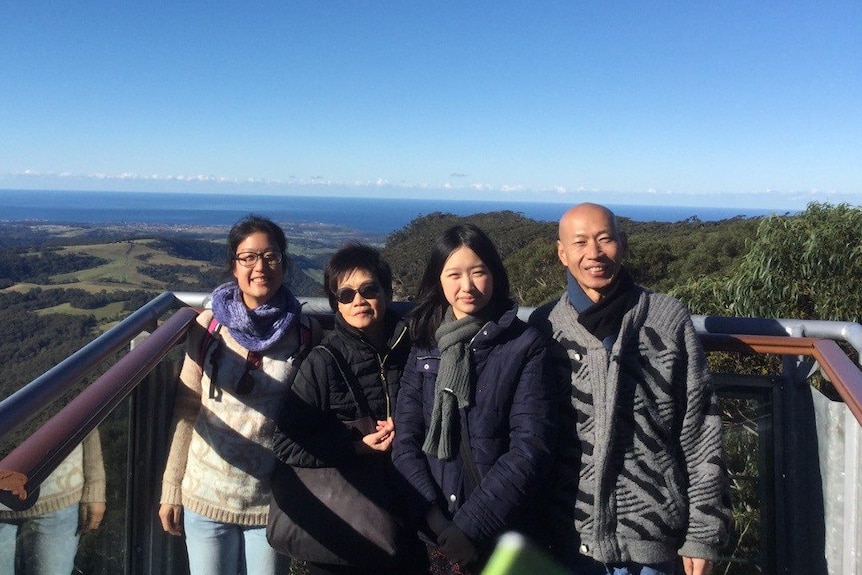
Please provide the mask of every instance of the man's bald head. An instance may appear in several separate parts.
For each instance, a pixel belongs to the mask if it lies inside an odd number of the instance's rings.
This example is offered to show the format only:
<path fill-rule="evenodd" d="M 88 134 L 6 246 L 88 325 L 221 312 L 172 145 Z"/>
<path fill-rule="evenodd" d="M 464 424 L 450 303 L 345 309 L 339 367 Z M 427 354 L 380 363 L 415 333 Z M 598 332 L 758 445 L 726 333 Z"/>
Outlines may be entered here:
<path fill-rule="evenodd" d="M 597 303 L 606 294 L 618 276 L 622 267 L 622 262 L 627 252 L 627 243 L 624 235 L 620 232 L 616 218 L 610 209 L 594 203 L 582 203 L 571 208 L 565 212 L 559 223 L 558 256 L 561 262 L 591 300 Z"/>
<path fill-rule="evenodd" d="M 625 237 L 620 231 L 618 222 L 616 217 L 612 210 L 602 205 L 588 202 L 584 202 L 568 209 L 563 215 L 560 220 L 558 228 L 558 239 L 562 238 L 564 233 L 573 222 L 583 218 L 597 219 L 602 218 L 609 222 L 614 237 L 625 245 Z"/>

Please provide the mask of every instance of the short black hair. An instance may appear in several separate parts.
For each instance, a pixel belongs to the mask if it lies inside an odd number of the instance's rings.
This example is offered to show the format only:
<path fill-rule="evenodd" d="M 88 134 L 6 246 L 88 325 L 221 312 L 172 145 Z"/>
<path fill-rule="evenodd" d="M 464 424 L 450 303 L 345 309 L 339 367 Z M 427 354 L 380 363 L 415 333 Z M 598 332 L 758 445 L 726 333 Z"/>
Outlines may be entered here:
<path fill-rule="evenodd" d="M 323 285 L 326 296 L 333 311 L 337 311 L 337 298 L 336 294 L 339 282 L 356 270 L 364 270 L 374 277 L 376 281 L 385 294 L 387 301 L 391 301 L 393 295 L 391 266 L 381 257 L 380 251 L 369 245 L 358 242 L 349 242 L 334 254 L 325 266 Z"/>

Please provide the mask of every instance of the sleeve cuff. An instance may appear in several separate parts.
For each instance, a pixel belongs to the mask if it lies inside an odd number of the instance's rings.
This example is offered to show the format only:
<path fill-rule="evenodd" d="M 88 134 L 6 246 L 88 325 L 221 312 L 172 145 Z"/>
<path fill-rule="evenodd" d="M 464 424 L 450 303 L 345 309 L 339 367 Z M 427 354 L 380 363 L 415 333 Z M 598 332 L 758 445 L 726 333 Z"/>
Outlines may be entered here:
<path fill-rule="evenodd" d="M 711 561 L 717 561 L 719 557 L 718 548 L 700 542 L 692 541 L 686 541 L 680 549 L 679 548 L 678 554 L 683 557 L 702 558 Z"/>
<path fill-rule="evenodd" d="M 182 503 L 182 495 L 181 486 L 177 485 L 168 485 L 163 485 L 160 501 L 160 504 L 181 505 Z"/>
<path fill-rule="evenodd" d="M 85 484 L 82 492 L 81 501 L 83 503 L 106 503 L 106 485 L 104 481 L 87 484 Z"/>

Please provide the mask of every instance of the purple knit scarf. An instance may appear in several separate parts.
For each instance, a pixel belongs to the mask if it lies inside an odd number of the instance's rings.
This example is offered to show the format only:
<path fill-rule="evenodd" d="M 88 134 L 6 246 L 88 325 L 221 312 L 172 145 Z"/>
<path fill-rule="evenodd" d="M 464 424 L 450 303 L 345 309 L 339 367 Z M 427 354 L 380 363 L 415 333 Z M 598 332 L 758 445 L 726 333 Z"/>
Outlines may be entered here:
<path fill-rule="evenodd" d="M 275 344 L 292 328 L 300 313 L 301 307 L 300 303 L 286 287 L 282 285 L 273 297 L 266 303 L 254 309 L 249 309 L 243 301 L 242 293 L 236 282 L 228 282 L 216 288 L 212 295 L 212 306 L 214 317 L 229 330 L 230 335 L 241 345 L 251 351 L 264 352 Z"/>

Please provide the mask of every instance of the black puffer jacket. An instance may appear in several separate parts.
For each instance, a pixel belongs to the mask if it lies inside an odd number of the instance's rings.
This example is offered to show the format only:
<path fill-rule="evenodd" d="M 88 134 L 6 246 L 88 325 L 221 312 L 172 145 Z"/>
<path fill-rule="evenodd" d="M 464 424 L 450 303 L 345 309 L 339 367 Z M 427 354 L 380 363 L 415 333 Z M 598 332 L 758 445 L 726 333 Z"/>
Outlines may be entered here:
<path fill-rule="evenodd" d="M 287 464 L 299 467 L 339 467 L 356 462 L 353 443 L 356 438 L 342 422 L 356 420 L 361 416 L 352 395 L 333 358 L 326 350 L 314 347 L 303 361 L 278 417 L 273 448 L 278 459 Z M 388 340 L 387 350 L 376 350 L 360 331 L 347 324 L 340 314 L 336 314 L 334 329 L 321 343 L 339 352 L 352 371 L 363 392 L 372 416 L 379 421 L 393 416 L 399 388 L 399 382 L 411 345 L 405 324 L 394 312 L 388 311 L 384 318 Z"/>

